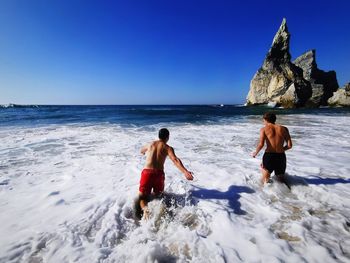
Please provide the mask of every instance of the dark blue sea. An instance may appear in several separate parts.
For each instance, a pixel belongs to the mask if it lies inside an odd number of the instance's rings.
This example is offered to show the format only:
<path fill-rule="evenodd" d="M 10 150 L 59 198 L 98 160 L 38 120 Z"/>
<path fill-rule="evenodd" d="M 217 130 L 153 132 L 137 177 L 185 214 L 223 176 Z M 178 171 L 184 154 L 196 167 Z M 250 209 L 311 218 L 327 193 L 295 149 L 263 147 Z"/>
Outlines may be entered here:
<path fill-rule="evenodd" d="M 0 126 L 39 126 L 51 124 L 64 124 L 85 123 L 92 124 L 107 123 L 125 125 L 133 125 L 140 126 L 144 125 L 170 122 L 181 123 L 204 123 L 221 121 L 224 119 L 238 119 L 253 116 L 261 115 L 267 111 L 273 111 L 279 114 L 306 114 L 329 115 L 346 115 L 350 114 L 350 108 L 330 108 L 308 109 L 284 109 L 276 108 L 272 109 L 264 106 L 259 106 L 249 107 L 238 105 L 122 105 L 124 106 L 116 105 L 85 106 L 67 105 L 30 105 L 26 106 L 18 105 L 3 105 L 0 109 Z"/>

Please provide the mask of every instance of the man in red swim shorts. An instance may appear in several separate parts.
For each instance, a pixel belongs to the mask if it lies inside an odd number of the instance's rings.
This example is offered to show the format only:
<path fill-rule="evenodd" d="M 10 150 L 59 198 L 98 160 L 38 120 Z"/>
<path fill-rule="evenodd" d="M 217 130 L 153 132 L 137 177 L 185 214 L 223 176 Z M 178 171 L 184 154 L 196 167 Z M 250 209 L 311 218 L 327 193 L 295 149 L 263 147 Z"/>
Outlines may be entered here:
<path fill-rule="evenodd" d="M 189 180 L 193 180 L 192 172 L 189 172 L 184 166 L 179 158 L 175 154 L 174 150 L 171 146 L 167 145 L 169 138 L 169 132 L 167 128 L 163 128 L 159 130 L 159 140 L 153 142 L 145 146 L 141 150 L 141 154 L 146 154 L 146 164 L 141 174 L 141 177 L 139 189 L 139 194 L 140 206 L 143 212 L 143 216 L 146 220 L 149 215 L 147 204 L 152 191 L 156 196 L 160 196 L 164 190 L 164 181 L 165 177 L 164 172 L 164 163 L 167 156 L 172 160 L 174 164 L 185 176 Z"/>

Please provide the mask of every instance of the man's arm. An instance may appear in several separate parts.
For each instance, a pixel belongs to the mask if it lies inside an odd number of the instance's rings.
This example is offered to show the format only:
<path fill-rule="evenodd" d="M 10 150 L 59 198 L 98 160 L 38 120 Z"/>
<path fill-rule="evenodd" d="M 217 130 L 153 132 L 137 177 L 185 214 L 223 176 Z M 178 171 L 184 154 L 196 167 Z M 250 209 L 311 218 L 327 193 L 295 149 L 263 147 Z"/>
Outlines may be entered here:
<path fill-rule="evenodd" d="M 193 177 L 192 172 L 190 172 L 185 168 L 180 159 L 176 156 L 173 148 L 169 146 L 168 151 L 168 155 L 171 160 L 172 160 L 175 165 L 185 176 L 187 180 L 193 180 Z"/>
<path fill-rule="evenodd" d="M 286 132 L 285 137 L 285 139 L 287 143 L 287 145 L 282 148 L 285 150 L 285 151 L 291 149 L 292 147 L 292 141 L 291 137 L 289 133 L 289 131 L 285 126 L 285 134 Z"/>
<path fill-rule="evenodd" d="M 144 155 L 147 151 L 149 149 L 149 145 L 146 145 L 142 147 L 140 152 L 141 152 L 142 155 Z"/>
<path fill-rule="evenodd" d="M 252 157 L 255 158 L 256 156 L 264 146 L 265 140 L 265 135 L 264 128 L 261 128 L 260 133 L 259 143 L 258 144 L 255 152 L 252 153 Z"/>

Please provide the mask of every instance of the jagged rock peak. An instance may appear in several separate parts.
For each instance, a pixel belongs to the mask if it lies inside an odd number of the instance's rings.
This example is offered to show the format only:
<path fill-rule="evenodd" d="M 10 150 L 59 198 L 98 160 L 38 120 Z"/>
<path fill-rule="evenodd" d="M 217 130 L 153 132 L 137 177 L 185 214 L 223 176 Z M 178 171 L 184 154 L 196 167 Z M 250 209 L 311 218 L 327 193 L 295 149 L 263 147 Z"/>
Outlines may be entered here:
<path fill-rule="evenodd" d="M 309 50 L 294 60 L 293 63 L 294 64 L 299 67 L 303 69 L 303 76 L 306 80 L 310 80 L 312 74 L 315 69 L 317 69 L 316 56 L 316 51 L 314 50 Z"/>
<path fill-rule="evenodd" d="M 268 66 L 269 62 L 286 63 L 290 62 L 291 56 L 289 52 L 289 48 L 290 34 L 288 31 L 286 19 L 284 17 L 282 21 L 282 22 L 275 36 L 274 36 L 272 44 L 265 61 L 265 66 Z"/>
<path fill-rule="evenodd" d="M 282 22 L 279 28 L 279 29 L 274 37 L 272 42 L 272 46 L 273 46 L 281 42 L 284 42 L 287 38 L 288 40 L 290 36 L 287 25 L 286 18 L 283 18 Z"/>
<path fill-rule="evenodd" d="M 298 66 L 300 65 L 304 65 L 311 68 L 312 67 L 317 68 L 316 57 L 316 51 L 313 49 L 306 52 L 297 58 L 295 59 L 293 63 Z"/>
<path fill-rule="evenodd" d="M 310 49 L 312 50 L 307 51 L 300 56 L 296 59 L 294 60 L 296 61 L 302 58 L 306 58 L 315 59 L 316 55 L 316 50 L 314 49 Z"/>

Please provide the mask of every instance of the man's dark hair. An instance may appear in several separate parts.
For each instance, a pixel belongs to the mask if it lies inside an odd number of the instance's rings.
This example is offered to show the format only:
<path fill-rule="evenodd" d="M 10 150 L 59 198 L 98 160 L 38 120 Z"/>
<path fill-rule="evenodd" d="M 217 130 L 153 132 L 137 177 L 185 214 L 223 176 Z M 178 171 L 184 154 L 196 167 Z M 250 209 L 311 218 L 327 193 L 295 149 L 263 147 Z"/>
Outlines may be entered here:
<path fill-rule="evenodd" d="M 268 122 L 274 124 L 276 121 L 276 115 L 274 113 L 270 112 L 266 112 L 263 116 L 263 120 L 264 119 Z"/>
<path fill-rule="evenodd" d="M 159 139 L 164 140 L 168 139 L 169 137 L 169 130 L 165 128 L 163 128 L 159 130 Z"/>

